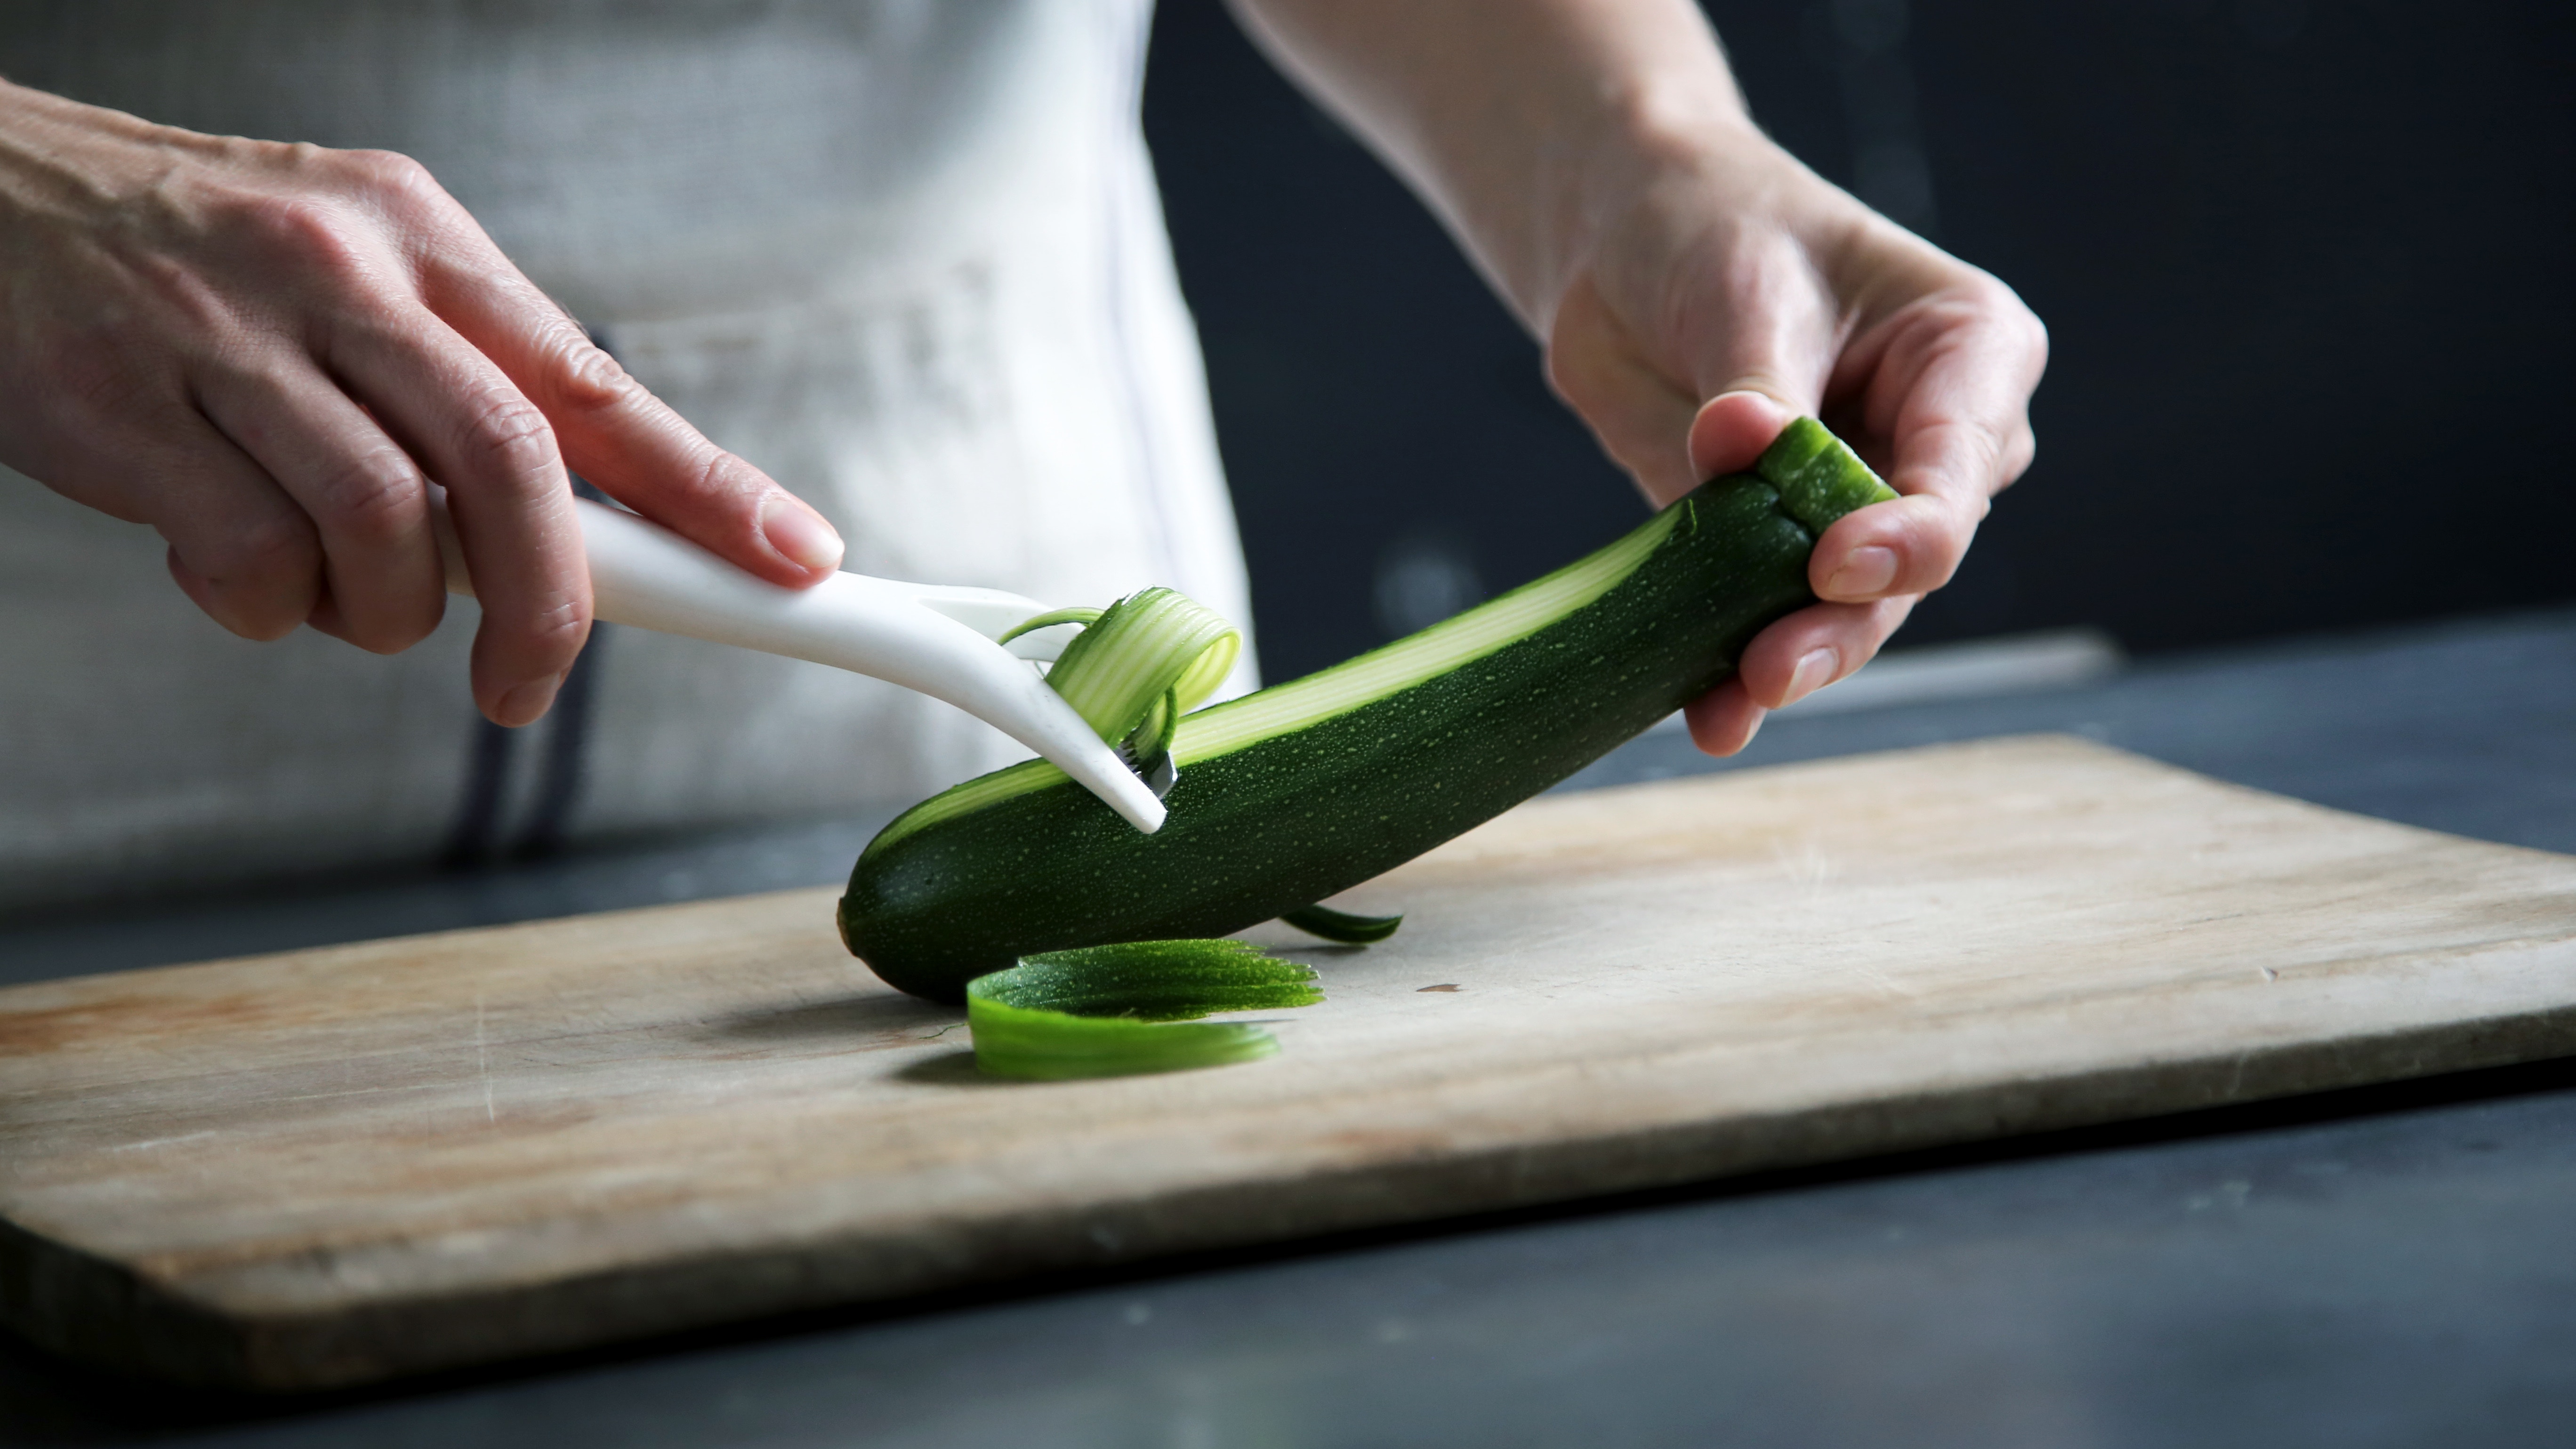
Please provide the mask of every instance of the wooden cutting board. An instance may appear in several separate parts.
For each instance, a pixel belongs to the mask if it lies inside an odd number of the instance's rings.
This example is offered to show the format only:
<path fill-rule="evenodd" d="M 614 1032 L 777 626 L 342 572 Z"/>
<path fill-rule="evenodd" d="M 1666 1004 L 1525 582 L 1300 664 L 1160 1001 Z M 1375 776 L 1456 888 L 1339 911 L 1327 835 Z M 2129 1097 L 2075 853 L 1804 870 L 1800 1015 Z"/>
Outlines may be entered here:
<path fill-rule="evenodd" d="M 2576 858 L 2460 840 L 2245 791 L 2069 738 L 2042 737 L 1938 748 L 1541 799 L 1354 894 L 1361 907 L 1406 910 L 1405 930 L 1374 949 L 1300 947 L 1324 974 L 1328 1003 L 1281 1017 L 1282 1055 L 1259 1064 L 1159 1077 L 1023 1086 L 978 1078 L 956 1013 L 881 987 L 834 939 L 830 890 L 786 893 L 50 983 L 0 992 L 0 1297 L 19 1331 L 76 1354 L 184 1380 L 275 1388 L 330 1385 L 1053 1269 L 1319 1233 L 2576 1052 Z"/>

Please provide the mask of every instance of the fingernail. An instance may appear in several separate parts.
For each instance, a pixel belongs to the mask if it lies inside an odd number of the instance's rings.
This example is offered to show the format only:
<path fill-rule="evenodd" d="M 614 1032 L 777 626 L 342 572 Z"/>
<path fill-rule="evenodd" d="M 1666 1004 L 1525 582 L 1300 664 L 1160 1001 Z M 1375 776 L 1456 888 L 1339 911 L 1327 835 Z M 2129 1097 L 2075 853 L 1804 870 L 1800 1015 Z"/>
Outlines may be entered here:
<path fill-rule="evenodd" d="M 781 494 L 772 496 L 763 506 L 760 525 L 767 541 L 781 555 L 806 568 L 820 570 L 838 568 L 846 549 L 837 532 L 815 512 L 791 497 Z"/>
<path fill-rule="evenodd" d="M 1854 599 L 1881 594 L 1892 584 L 1897 568 L 1897 557 L 1892 549 L 1882 546 L 1867 546 L 1851 551 L 1843 564 L 1829 579 L 1823 592 L 1830 597 Z"/>
<path fill-rule="evenodd" d="M 1839 658 L 1832 649 L 1820 648 L 1805 653 L 1797 663 L 1781 707 L 1792 705 L 1832 680 Z"/>
<path fill-rule="evenodd" d="M 526 682 L 505 692 L 496 707 L 496 721 L 506 727 L 516 728 L 532 722 L 543 715 L 550 706 L 560 686 L 562 676 L 551 676 Z"/>

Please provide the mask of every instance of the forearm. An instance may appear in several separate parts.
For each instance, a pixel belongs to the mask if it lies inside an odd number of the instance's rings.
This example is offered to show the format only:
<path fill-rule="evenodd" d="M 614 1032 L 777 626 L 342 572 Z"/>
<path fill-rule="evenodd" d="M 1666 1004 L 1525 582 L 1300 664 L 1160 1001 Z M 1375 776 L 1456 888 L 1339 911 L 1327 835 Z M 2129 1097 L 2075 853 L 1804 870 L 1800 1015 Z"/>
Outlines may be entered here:
<path fill-rule="evenodd" d="M 1663 169 L 1703 169 L 1713 157 L 1766 145 L 1752 126 L 1713 33 L 1687 0 L 1230 0 L 1249 32 L 1316 97 L 1369 142 L 1431 205 L 1532 329 L 1545 336 L 1568 280 L 1588 261 L 1606 227 Z"/>

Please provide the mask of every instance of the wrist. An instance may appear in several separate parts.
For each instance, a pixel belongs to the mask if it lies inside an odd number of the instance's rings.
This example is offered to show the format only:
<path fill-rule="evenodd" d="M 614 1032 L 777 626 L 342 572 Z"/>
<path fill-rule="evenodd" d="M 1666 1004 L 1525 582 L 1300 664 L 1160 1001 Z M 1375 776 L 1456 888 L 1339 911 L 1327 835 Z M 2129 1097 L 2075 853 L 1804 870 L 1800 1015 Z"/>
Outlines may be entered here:
<path fill-rule="evenodd" d="M 1799 166 L 1754 124 L 1722 62 L 1642 79 L 1606 101 L 1589 144 L 1568 171 L 1561 194 L 1545 212 L 1556 229 L 1539 251 L 1551 263 L 1523 304 L 1540 323 L 1542 335 L 1567 289 L 1611 254 L 1630 249 L 1647 235 L 1669 231 L 1683 210 L 1698 211 L 1714 199 L 1727 211 L 1749 216 L 1766 208 Z"/>
<path fill-rule="evenodd" d="M 0 215 L 85 215 L 129 199 L 158 185 L 188 155 L 220 150 L 227 141 L 157 124 L 123 112 L 0 80 Z"/>

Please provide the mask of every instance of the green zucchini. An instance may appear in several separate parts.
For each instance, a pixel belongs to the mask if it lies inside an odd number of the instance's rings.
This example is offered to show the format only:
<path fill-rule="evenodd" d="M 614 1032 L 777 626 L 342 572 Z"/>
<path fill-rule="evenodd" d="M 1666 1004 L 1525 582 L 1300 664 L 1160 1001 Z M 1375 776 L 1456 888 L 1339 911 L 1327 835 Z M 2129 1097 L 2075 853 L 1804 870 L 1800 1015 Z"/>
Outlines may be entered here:
<path fill-rule="evenodd" d="M 1143 835 L 1044 760 L 1015 765 L 936 795 L 891 822 L 859 856 L 838 913 L 844 943 L 891 985 L 934 1000 L 960 1001 L 970 980 L 1033 954 L 1117 942 L 1221 936 L 1308 905 L 1386 871 L 1553 785 L 1729 676 L 1744 645 L 1768 623 L 1813 600 L 1805 568 L 1816 537 L 1844 512 L 1895 496 L 1827 430 L 1804 418 L 1787 429 L 1750 474 L 1716 478 L 1595 554 L 1433 627 L 1319 673 L 1180 717 L 1166 746 L 1178 773 L 1160 832 Z"/>

